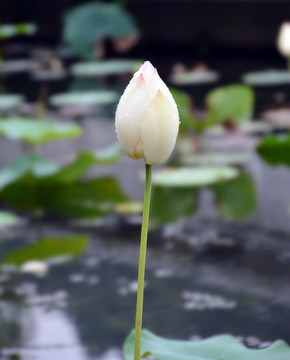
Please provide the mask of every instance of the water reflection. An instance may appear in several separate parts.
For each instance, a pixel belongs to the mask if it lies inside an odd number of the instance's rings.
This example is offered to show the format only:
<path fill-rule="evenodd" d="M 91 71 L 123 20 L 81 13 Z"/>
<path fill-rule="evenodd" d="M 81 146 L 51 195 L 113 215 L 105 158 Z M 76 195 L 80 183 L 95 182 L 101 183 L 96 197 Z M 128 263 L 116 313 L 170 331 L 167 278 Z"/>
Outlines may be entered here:
<path fill-rule="evenodd" d="M 19 321 L 21 329 L 21 337 L 20 341 L 21 347 L 9 348 L 3 349 L 3 355 L 8 356 L 14 354 L 18 354 L 20 359 L 55 360 L 67 359 L 78 360 L 83 360 L 87 359 L 87 355 L 80 342 L 77 329 L 71 319 L 61 309 L 47 309 L 42 306 L 31 306 L 23 308 Z"/>
<path fill-rule="evenodd" d="M 259 346 L 277 338 L 290 339 L 290 335 L 287 320 L 290 315 L 289 299 L 290 289 L 287 279 L 290 270 L 288 256 L 290 249 L 286 238 L 245 226 L 221 225 L 207 223 L 207 227 L 217 229 L 220 237 L 234 238 L 239 245 L 235 252 L 229 252 L 215 244 L 199 249 L 174 242 L 169 250 L 165 239 L 154 246 L 154 233 L 149 237 L 148 268 L 146 277 L 144 326 L 160 335 L 181 338 L 204 337 L 225 332 L 240 336 L 246 341 L 258 341 Z M 50 263 L 50 269 L 45 277 L 15 272 L 15 267 L 2 266 L 0 307 L 2 312 L 1 331 L 2 357 L 18 353 L 24 359 L 117 359 L 121 359 L 121 347 L 134 322 L 138 252 L 138 243 L 103 230 L 92 234 L 87 250 L 82 256 L 72 261 L 60 264 Z M 1 254 L 15 253 L 23 242 L 22 235 L 1 243 Z M 198 221 L 184 228 L 198 238 L 206 226 Z M 50 226 L 42 228 L 44 232 L 65 235 L 64 229 Z M 25 241 L 33 241 L 34 231 L 30 228 L 30 236 Z M 137 239 L 139 233 L 137 228 L 133 237 Z"/>

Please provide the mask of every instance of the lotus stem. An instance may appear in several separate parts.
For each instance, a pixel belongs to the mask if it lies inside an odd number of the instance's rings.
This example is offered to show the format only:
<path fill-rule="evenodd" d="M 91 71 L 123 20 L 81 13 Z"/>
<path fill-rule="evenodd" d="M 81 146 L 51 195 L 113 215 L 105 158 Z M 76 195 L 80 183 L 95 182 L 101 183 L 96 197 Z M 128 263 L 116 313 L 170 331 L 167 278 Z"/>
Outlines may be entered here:
<path fill-rule="evenodd" d="M 149 214 L 150 208 L 151 186 L 152 169 L 151 165 L 146 164 L 146 176 L 144 193 L 143 212 L 140 247 L 139 260 L 138 282 L 137 299 L 136 311 L 135 332 L 135 341 L 134 360 L 140 360 L 141 356 L 141 338 L 142 326 L 143 308 L 144 290 L 145 268 L 146 259 L 147 241 L 148 232 Z"/>

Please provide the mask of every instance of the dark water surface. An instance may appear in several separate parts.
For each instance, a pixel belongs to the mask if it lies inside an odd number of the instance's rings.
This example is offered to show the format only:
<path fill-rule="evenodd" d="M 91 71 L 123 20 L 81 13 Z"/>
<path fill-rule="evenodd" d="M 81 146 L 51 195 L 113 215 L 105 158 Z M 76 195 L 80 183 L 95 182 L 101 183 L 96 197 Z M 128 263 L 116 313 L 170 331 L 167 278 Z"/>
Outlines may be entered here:
<path fill-rule="evenodd" d="M 251 345 L 264 345 L 280 337 L 290 343 L 290 330 L 289 326 L 290 308 L 289 300 L 290 294 L 289 276 L 290 268 L 290 250 L 289 239 L 281 235 L 266 233 L 254 227 L 238 225 L 227 225 L 210 221 L 206 224 L 199 221 L 191 223 L 190 227 L 183 230 L 180 238 L 200 237 L 211 231 L 216 239 L 230 239 L 235 245 L 231 248 L 196 242 L 194 246 L 168 239 L 156 244 L 156 234 L 149 237 L 148 263 L 146 279 L 144 318 L 144 326 L 157 334 L 173 338 L 192 339 L 223 333 L 229 333 L 241 337 Z M 6 267 L 2 268 L 0 280 L 1 286 L 0 314 L 2 323 L 0 336 L 2 359 L 10 359 L 11 354 L 18 354 L 20 359 L 77 359 L 120 359 L 120 349 L 125 338 L 133 326 L 135 306 L 138 250 L 138 232 L 132 233 L 130 239 L 118 236 L 119 229 L 109 226 L 91 231 L 89 247 L 84 255 L 78 259 L 64 264 L 50 265 L 47 275 L 40 277 L 12 272 Z M 19 234 L 11 234 L 1 241 L 1 254 L 45 236 L 60 236 L 73 233 L 58 226 L 45 226 L 40 229 L 41 235 L 31 228 L 22 229 Z"/>

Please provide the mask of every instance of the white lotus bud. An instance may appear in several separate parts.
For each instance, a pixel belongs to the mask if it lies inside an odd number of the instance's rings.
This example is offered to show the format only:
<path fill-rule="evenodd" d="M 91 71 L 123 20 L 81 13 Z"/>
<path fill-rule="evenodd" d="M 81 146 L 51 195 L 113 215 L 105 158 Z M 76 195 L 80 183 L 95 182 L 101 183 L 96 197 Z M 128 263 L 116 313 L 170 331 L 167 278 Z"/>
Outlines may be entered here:
<path fill-rule="evenodd" d="M 179 123 L 179 117 L 176 104 L 169 90 L 158 74 L 156 69 L 147 60 L 134 75 L 124 92 L 119 102 L 116 113 L 116 130 L 119 141 L 123 150 L 130 158 L 135 159 L 143 158 L 146 164 L 152 165 L 156 165 L 164 163 L 170 155 L 174 147 L 178 133 Z"/>
<path fill-rule="evenodd" d="M 278 37 L 278 41 L 277 42 L 278 49 L 282 55 L 286 57 L 290 57 L 290 22 L 286 22 L 281 25 Z"/>

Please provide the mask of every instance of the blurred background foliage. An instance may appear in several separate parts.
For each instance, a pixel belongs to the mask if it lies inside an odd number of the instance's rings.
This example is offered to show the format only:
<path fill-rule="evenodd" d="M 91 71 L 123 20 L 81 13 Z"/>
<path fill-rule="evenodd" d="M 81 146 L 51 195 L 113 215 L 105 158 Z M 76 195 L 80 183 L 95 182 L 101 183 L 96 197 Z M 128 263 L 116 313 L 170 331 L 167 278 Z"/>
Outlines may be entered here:
<path fill-rule="evenodd" d="M 125 10 L 121 4 L 115 3 L 92 2 L 92 3 L 81 5 L 67 12 L 64 17 L 63 24 L 63 39 L 70 47 L 74 53 L 82 58 L 89 59 L 103 57 L 104 51 L 102 42 L 106 39 L 113 40 L 115 48 L 121 52 L 126 52 L 136 43 L 139 33 L 134 20 Z"/>
<path fill-rule="evenodd" d="M 13 141 L 20 141 L 25 154 L 3 167 L 0 173 L 0 196 L 4 209 L 11 209 L 28 215 L 94 218 L 114 213 L 118 204 L 132 202 L 132 209 L 136 197 L 126 194 L 113 176 L 85 176 L 98 166 L 111 165 L 118 161 L 121 153 L 117 145 L 109 146 L 103 150 L 93 150 L 81 149 L 70 155 L 70 160 L 48 159 L 42 151 L 45 143 L 74 139 L 82 139 L 88 132 L 83 133 L 84 123 L 89 116 L 96 119 L 113 117 L 118 99 L 131 76 L 138 68 L 145 53 L 147 58 L 151 50 L 143 46 L 152 34 L 138 16 L 144 5 L 141 0 L 138 4 L 94 1 L 82 4 L 77 2 L 59 14 L 58 40 L 50 49 L 34 46 L 33 39 L 41 39 L 44 22 L 21 22 L 14 24 L 2 25 L 1 31 L 27 43 L 30 50 L 29 67 L 17 68 L 16 73 L 29 71 L 35 90 L 34 104 L 28 101 L 26 92 L 4 91 L 0 96 L 0 136 Z M 197 213 L 202 192 L 207 188 L 213 194 L 212 205 L 220 218 L 237 219 L 249 217 L 258 208 L 258 196 L 253 175 L 247 168 L 251 153 L 249 147 L 231 145 L 229 149 L 219 149 L 215 142 L 227 137 L 248 137 L 249 141 L 276 128 L 276 124 L 252 120 L 258 112 L 261 96 L 254 82 L 244 80 L 248 85 L 227 79 L 226 75 L 211 69 L 212 62 L 208 62 L 208 53 L 196 55 L 200 50 L 194 39 L 192 46 L 195 62 L 192 67 L 184 55 L 182 47 L 186 48 L 189 39 L 185 36 L 177 53 L 185 62 L 173 62 L 173 58 L 166 58 L 166 47 L 159 52 L 160 75 L 167 74 L 172 93 L 178 106 L 181 122 L 176 151 L 169 164 L 178 175 L 179 186 L 172 185 L 169 181 L 161 186 L 157 184 L 154 189 L 152 210 L 156 220 L 169 223 Z M 278 160 L 286 151 L 287 137 L 279 139 L 274 135 L 267 135 L 257 146 L 257 154 L 271 164 L 283 164 L 287 160 Z M 223 173 L 224 167 L 229 167 L 238 171 L 235 180 L 218 176 L 209 184 L 207 176 L 197 184 L 184 185 L 184 172 L 178 173 L 180 166 L 195 170 L 191 176 L 211 170 L 215 174 Z M 3 50 L 2 79 L 3 91 L 10 82 L 10 61 L 15 67 L 15 60 L 5 60 L 6 52 L 9 58 L 10 45 L 8 37 Z M 166 196 L 174 205 L 180 195 L 180 206 L 165 206 Z M 152 44 L 157 44 L 164 35 L 160 30 Z M 172 16 L 175 4 L 168 5 L 168 17 Z M 156 17 L 152 14 L 152 27 L 156 26 Z M 211 3 L 208 12 L 212 12 L 216 5 Z M 153 4 L 148 4 L 143 19 Z M 250 72 L 239 79 L 255 75 Z M 181 8 L 198 6 L 193 3 Z M 21 35 L 33 35 L 29 40 Z M 216 39 L 217 47 L 222 45 Z M 175 47 L 173 37 L 171 47 Z M 109 198 L 105 201 L 104 192 Z M 204 14 L 201 6 L 200 15 Z"/>
<path fill-rule="evenodd" d="M 121 357 L 120 352 L 108 354 L 112 346 L 119 348 L 131 327 L 131 317 L 136 288 L 137 239 L 140 231 L 144 174 L 142 161 L 134 161 L 124 156 L 117 141 L 114 126 L 114 115 L 118 101 L 128 83 L 143 61 L 150 60 L 171 90 L 180 114 L 180 131 L 174 153 L 166 165 L 154 169 L 149 243 L 151 259 L 148 280 L 148 311 L 145 320 L 152 330 L 169 337 L 209 336 L 221 331 L 250 338 L 254 333 L 258 347 L 279 336 L 289 340 L 289 306 L 285 305 L 290 293 L 287 280 L 289 269 L 288 222 L 290 146 L 289 76 L 285 60 L 275 47 L 278 30 L 288 11 L 288 3 L 283 1 L 188 1 L 93 1 L 87 2 L 64 0 L 47 4 L 33 1 L 3 0 L 0 4 L 0 219 L 0 358 L 3 345 L 9 358 L 21 356 L 21 345 L 14 355 L 15 345 L 24 343 L 25 351 L 36 351 L 31 358 L 42 359 L 39 350 L 55 332 L 50 331 L 39 346 L 29 342 L 49 319 L 43 317 L 55 310 L 67 327 L 53 326 L 61 331 L 57 357 L 78 359 L 79 342 L 85 344 L 91 358 L 116 360 Z M 63 335 L 78 333 L 79 338 L 72 338 L 62 347 Z M 72 348 L 73 354 L 60 353 Z M 277 346 L 275 351 L 286 350 Z"/>

